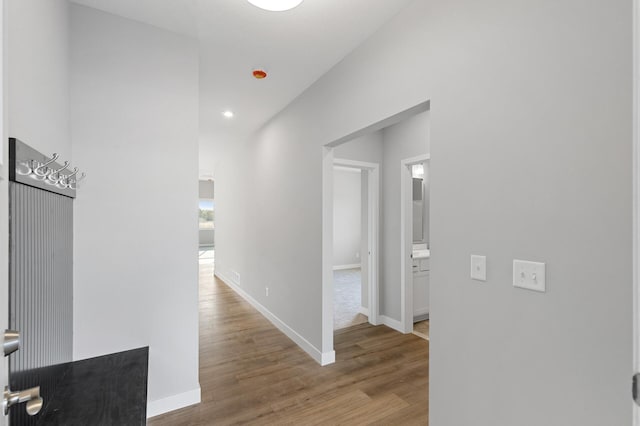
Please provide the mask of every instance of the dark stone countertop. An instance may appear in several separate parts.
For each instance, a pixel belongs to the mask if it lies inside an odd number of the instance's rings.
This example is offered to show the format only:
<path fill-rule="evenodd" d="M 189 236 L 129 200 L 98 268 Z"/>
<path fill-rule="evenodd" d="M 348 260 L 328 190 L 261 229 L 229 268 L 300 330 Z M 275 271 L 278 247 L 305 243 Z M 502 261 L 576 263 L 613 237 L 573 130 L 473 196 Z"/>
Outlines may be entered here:
<path fill-rule="evenodd" d="M 77 426 L 146 425 L 148 358 L 148 347 L 127 351 L 35 370 L 39 379 L 46 375 L 46 371 L 58 375 L 62 374 L 49 401 L 45 398 L 43 410 L 35 418 L 37 425 Z M 12 415 L 15 409 L 24 411 L 24 403 L 12 408 Z M 22 424 L 11 420 L 11 426 Z M 25 372 L 20 375 L 29 375 Z"/>

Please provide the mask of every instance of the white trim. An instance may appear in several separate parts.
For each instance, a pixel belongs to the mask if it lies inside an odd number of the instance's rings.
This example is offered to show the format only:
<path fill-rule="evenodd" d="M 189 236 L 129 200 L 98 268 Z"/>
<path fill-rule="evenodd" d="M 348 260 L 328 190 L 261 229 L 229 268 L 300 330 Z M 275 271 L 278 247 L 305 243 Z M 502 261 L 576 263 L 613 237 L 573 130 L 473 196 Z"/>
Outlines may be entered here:
<path fill-rule="evenodd" d="M 640 372 L 640 278 L 639 274 L 640 238 L 640 210 L 639 206 L 640 198 L 640 120 L 638 116 L 640 112 L 640 0 L 633 0 L 633 100 L 633 135 L 632 139 L 633 155 L 633 168 L 632 172 L 633 182 L 633 246 L 632 253 L 633 275 L 633 326 L 633 364 L 634 372 Z M 632 400 L 632 421 L 634 426 L 640 426 L 640 409 Z"/>
<path fill-rule="evenodd" d="M 241 288 L 234 282 L 219 272 L 215 272 L 215 275 L 250 304 L 275 326 L 295 343 L 303 350 L 321 365 L 326 365 L 335 361 L 335 354 L 333 350 L 325 352 L 324 353 L 319 350 L 308 341 L 270 311 Z"/>
<path fill-rule="evenodd" d="M 379 314 L 379 281 L 380 261 L 379 257 L 380 209 L 380 167 L 377 163 L 372 169 L 369 169 L 368 184 L 368 234 L 369 250 L 368 273 L 368 304 L 369 312 L 368 319 L 370 324 L 375 325 L 379 324 L 378 316 Z"/>
<path fill-rule="evenodd" d="M 372 124 L 339 138 L 326 145 L 327 148 L 334 147 L 368 134 L 374 133 L 377 131 L 401 122 L 408 118 L 423 112 L 430 110 L 430 101 L 428 100 L 400 112 L 378 122 Z"/>
<path fill-rule="evenodd" d="M 404 328 L 404 326 L 402 322 L 389 317 L 384 315 L 380 315 L 379 318 L 380 322 L 384 325 L 397 331 L 401 333 L 405 333 Z"/>
<path fill-rule="evenodd" d="M 322 354 L 321 359 L 321 363 L 320 361 L 321 366 L 324 366 L 329 365 L 335 363 L 335 351 L 329 351 L 331 352 L 326 352 Z"/>
<path fill-rule="evenodd" d="M 380 165 L 377 163 L 338 158 L 334 158 L 333 161 L 334 166 L 353 168 L 368 173 L 368 183 L 367 194 L 368 203 L 367 207 L 368 227 L 367 239 L 369 247 L 368 253 L 369 257 L 367 273 L 368 295 L 368 306 L 373 308 L 369 309 L 368 322 L 373 325 L 381 324 L 378 319 L 379 311 L 379 238 L 380 227 L 379 225 L 380 197 Z"/>
<path fill-rule="evenodd" d="M 425 340 L 430 341 L 430 339 L 428 335 L 418 332 L 414 330 L 412 333 L 413 334 Z"/>
<path fill-rule="evenodd" d="M 357 269 L 361 268 L 361 264 L 348 264 L 346 265 L 337 265 L 333 267 L 333 271 L 340 270 Z"/>
<path fill-rule="evenodd" d="M 339 171 L 357 174 L 360 174 L 361 172 L 362 171 L 358 168 L 349 167 L 343 166 L 334 165 L 334 171 Z"/>
<path fill-rule="evenodd" d="M 359 309 L 359 313 L 368 317 L 369 315 L 369 309 L 361 306 Z"/>
<path fill-rule="evenodd" d="M 368 227 L 367 237 L 369 258 L 367 271 L 368 293 L 368 322 L 373 325 L 379 325 L 378 313 L 379 309 L 379 286 L 378 282 L 379 260 L 378 250 L 379 244 L 379 217 L 380 167 L 379 163 L 373 163 L 342 159 L 335 159 L 333 155 L 333 148 L 326 145 L 323 149 L 322 211 L 322 348 L 325 353 L 332 353 L 335 360 L 335 352 L 333 346 L 334 324 L 333 299 L 334 295 L 333 274 L 333 172 L 335 166 L 355 168 L 368 173 L 367 180 L 368 203 L 367 207 Z"/>
<path fill-rule="evenodd" d="M 423 310 L 413 311 L 413 315 L 412 313 L 413 318 L 418 318 L 419 317 L 427 315 L 428 317 L 429 311 L 428 309 L 421 309 Z M 412 318 L 412 323 L 413 321 L 413 319 Z M 426 317 L 425 319 L 427 319 Z"/>
<path fill-rule="evenodd" d="M 148 402 L 147 407 L 147 418 L 153 417 L 176 410 L 193 405 L 201 403 L 201 389 L 198 385 L 198 387 L 189 391 L 157 400 Z"/>
<path fill-rule="evenodd" d="M 334 203 L 333 196 L 333 170 L 334 164 L 333 149 L 329 147 L 322 147 L 322 153 L 323 157 L 322 168 L 322 262 L 321 266 L 322 280 L 321 321 L 322 351 L 327 352 L 334 351 L 333 342 L 334 338 L 333 321 L 334 323 L 333 302 L 334 293 L 333 274 L 333 208 Z"/>
<path fill-rule="evenodd" d="M 352 169 L 363 170 L 373 170 L 380 167 L 378 163 L 366 162 L 354 160 L 344 159 L 338 158 L 334 158 L 333 162 L 334 168 L 337 167 Z"/>
<path fill-rule="evenodd" d="M 214 269 L 214 276 L 218 278 L 224 282 L 225 284 L 229 286 L 235 291 L 235 288 L 240 288 L 240 284 L 235 280 L 233 279 L 228 275 L 221 272 L 220 272 L 217 267 L 215 271 Z"/>
<path fill-rule="evenodd" d="M 400 230 L 400 235 L 401 239 L 400 246 L 400 259 L 405 261 L 401 269 L 401 331 L 405 333 L 411 333 L 413 330 L 413 273 L 411 253 L 413 240 L 412 235 L 412 210 L 411 206 L 412 194 L 412 176 L 410 166 L 414 164 L 430 160 L 430 153 L 401 160 L 400 166 L 401 170 L 401 181 L 400 185 L 401 191 L 401 200 L 400 217 L 401 221 Z"/>

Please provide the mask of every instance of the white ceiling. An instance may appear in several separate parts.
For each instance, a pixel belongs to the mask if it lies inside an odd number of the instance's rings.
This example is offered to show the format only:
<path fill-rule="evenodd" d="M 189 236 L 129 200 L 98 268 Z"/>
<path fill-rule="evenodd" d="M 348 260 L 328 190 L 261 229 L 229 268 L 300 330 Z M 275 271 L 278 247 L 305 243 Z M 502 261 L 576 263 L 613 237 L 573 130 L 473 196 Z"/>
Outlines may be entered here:
<path fill-rule="evenodd" d="M 245 0 L 71 0 L 77 3 L 197 38 L 201 47 L 200 85 L 201 107 L 201 144 L 228 143 L 256 130 L 408 4 L 411 0 L 306 0 L 297 8 L 284 12 L 268 12 L 253 6 Z M 252 78 L 251 71 L 257 67 L 264 68 L 269 74 L 267 79 L 259 81 Z M 237 116 L 231 120 L 225 119 L 221 114 L 225 109 L 232 109 Z"/>

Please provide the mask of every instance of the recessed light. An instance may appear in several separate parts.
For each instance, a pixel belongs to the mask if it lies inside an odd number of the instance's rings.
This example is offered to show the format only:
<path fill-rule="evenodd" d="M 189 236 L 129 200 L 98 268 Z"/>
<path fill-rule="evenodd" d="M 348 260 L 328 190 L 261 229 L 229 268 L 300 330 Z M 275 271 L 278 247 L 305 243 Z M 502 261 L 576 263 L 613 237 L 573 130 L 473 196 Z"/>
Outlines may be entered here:
<path fill-rule="evenodd" d="M 232 118 L 234 117 L 234 113 L 232 111 L 228 110 L 227 110 L 222 113 L 222 115 L 226 118 Z"/>
<path fill-rule="evenodd" d="M 262 9 L 270 11 L 284 11 L 292 9 L 300 5 L 303 0 L 247 0 L 253 5 Z"/>

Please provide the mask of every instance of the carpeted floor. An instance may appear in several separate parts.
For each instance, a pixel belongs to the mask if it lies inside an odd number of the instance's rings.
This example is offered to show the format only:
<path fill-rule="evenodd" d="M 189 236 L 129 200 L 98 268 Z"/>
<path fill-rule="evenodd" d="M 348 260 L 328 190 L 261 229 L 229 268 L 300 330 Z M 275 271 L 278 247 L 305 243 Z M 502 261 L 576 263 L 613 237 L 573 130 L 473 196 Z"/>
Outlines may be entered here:
<path fill-rule="evenodd" d="M 334 330 L 340 329 L 367 322 L 367 317 L 359 312 L 361 305 L 361 274 L 360 269 L 349 269 L 347 270 L 340 270 L 334 271 Z"/>

